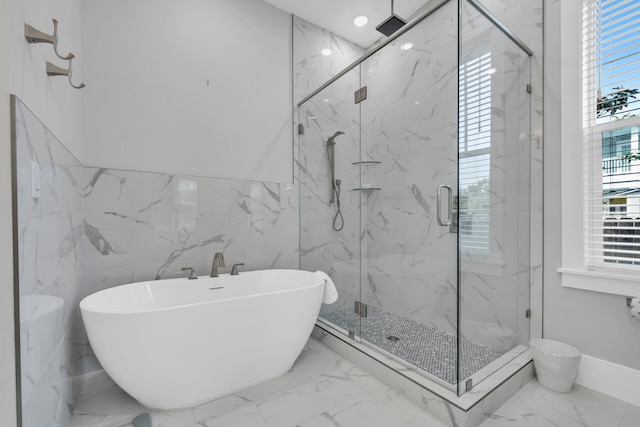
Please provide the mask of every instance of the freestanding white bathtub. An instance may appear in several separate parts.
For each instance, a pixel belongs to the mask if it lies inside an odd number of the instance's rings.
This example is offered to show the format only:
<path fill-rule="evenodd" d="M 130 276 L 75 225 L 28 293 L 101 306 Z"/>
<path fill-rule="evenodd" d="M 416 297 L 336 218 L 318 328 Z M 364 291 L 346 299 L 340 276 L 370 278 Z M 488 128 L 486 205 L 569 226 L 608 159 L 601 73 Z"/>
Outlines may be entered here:
<path fill-rule="evenodd" d="M 334 284 L 325 273 L 290 270 L 264 270 L 241 273 L 237 276 L 223 275 L 217 278 L 201 277 L 196 280 L 174 279 L 134 283 L 103 290 L 84 298 L 80 303 L 81 312 L 92 348 L 105 370 L 120 387 L 148 408 L 165 410 L 190 407 L 280 376 L 289 371 L 310 336 L 322 303 L 334 303 L 338 296 Z"/>

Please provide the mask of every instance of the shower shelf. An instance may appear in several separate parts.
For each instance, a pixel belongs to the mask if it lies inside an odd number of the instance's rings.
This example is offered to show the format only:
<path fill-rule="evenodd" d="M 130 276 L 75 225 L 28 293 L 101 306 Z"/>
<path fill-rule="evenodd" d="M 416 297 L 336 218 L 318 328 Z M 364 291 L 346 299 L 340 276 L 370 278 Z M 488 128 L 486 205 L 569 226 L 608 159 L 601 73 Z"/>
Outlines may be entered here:
<path fill-rule="evenodd" d="M 378 191 L 382 189 L 378 187 L 363 187 L 361 188 L 354 188 L 351 190 L 356 191 L 362 191 L 366 192 L 371 191 Z"/>
<path fill-rule="evenodd" d="M 382 162 L 378 161 L 357 161 L 359 162 L 354 162 L 351 164 L 356 165 L 360 165 L 375 164 L 379 164 Z"/>

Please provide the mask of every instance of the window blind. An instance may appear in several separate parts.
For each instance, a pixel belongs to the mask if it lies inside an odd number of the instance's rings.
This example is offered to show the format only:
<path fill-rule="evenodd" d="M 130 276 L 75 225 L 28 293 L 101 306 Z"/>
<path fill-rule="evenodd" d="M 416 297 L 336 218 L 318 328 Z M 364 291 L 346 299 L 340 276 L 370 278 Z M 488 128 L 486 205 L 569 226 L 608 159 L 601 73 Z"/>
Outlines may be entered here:
<path fill-rule="evenodd" d="M 640 159 L 638 142 L 640 129 L 640 0 L 583 0 L 583 61 L 582 66 L 583 96 L 582 105 L 584 141 L 583 161 L 584 181 L 584 256 L 588 267 L 612 267 L 635 268 L 640 264 Z"/>
<path fill-rule="evenodd" d="M 473 253 L 488 254 L 489 250 L 490 196 L 491 105 L 491 51 L 485 51 L 477 54 L 462 63 L 459 68 L 459 218 L 459 239 L 460 249 Z"/>

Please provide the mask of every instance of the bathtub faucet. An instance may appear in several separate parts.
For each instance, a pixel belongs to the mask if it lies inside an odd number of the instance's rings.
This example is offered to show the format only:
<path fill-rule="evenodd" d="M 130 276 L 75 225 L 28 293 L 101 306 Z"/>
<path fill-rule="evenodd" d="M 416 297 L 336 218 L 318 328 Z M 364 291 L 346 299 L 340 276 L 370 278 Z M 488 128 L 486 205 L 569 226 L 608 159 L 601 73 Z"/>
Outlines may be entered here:
<path fill-rule="evenodd" d="M 230 274 L 231 276 L 235 275 L 239 275 L 238 267 L 240 266 L 244 266 L 246 264 L 242 263 L 237 263 L 232 266 L 232 269 Z"/>
<path fill-rule="evenodd" d="M 186 267 L 181 269 L 183 270 L 181 271 L 189 271 L 189 274 L 188 279 L 191 280 L 198 279 L 197 274 L 195 269 L 191 267 Z"/>
<path fill-rule="evenodd" d="M 219 276 L 218 269 L 220 267 L 225 267 L 224 257 L 222 253 L 218 252 L 219 253 L 215 253 L 212 264 L 212 267 L 210 277 L 217 277 Z"/>

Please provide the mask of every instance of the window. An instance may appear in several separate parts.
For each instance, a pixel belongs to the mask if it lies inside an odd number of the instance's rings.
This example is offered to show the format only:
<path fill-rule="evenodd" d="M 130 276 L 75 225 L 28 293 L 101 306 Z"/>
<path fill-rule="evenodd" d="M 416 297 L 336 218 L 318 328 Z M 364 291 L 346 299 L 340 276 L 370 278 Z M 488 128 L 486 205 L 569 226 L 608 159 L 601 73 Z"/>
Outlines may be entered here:
<path fill-rule="evenodd" d="M 634 90 L 640 87 L 640 0 L 575 0 L 559 2 L 560 16 L 558 27 L 562 43 L 559 47 L 560 69 L 561 136 L 562 240 L 562 286 L 628 296 L 640 293 L 640 232 L 640 212 L 638 208 L 640 183 L 638 176 L 640 164 L 634 157 L 638 152 L 638 128 L 640 124 L 640 94 Z"/>
<path fill-rule="evenodd" d="M 585 162 L 584 175 L 584 249 L 586 266 L 596 268 L 640 266 L 640 149 L 638 145 L 640 105 L 640 0 L 584 0 L 583 7 L 583 124 Z"/>
<path fill-rule="evenodd" d="M 490 195 L 490 166 L 491 130 L 491 51 L 484 51 L 475 55 L 460 65 L 459 72 L 460 91 L 459 110 L 459 235 L 460 249 L 474 254 L 489 255 Z"/>

